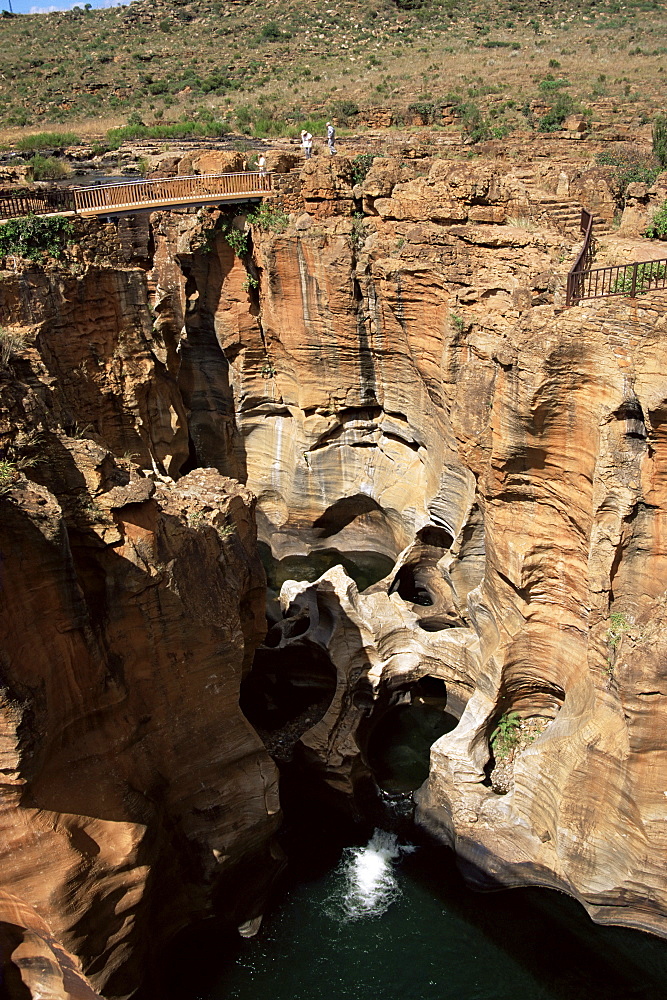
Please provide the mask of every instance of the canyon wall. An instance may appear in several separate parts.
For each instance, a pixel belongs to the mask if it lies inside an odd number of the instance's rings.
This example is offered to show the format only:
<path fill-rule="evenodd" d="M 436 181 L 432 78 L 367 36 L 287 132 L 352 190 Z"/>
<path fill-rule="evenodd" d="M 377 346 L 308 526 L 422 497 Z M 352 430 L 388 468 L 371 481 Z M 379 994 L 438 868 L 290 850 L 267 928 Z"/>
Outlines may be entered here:
<path fill-rule="evenodd" d="M 264 633 L 264 574 L 257 554 L 253 497 L 244 487 L 213 470 L 197 469 L 177 480 L 155 473 L 187 458 L 187 430 L 181 396 L 162 359 L 169 349 L 152 339 L 146 281 L 141 271 L 90 268 L 81 276 L 33 271 L 5 277 L 0 292 L 3 319 L 22 344 L 1 373 L 0 431 L 11 466 L 5 467 L 0 498 L 2 719 L 2 886 L 19 904 L 19 919 L 2 914 L 11 931 L 4 957 L 9 981 L 17 977 L 37 995 L 35 966 L 39 966 L 53 997 L 69 996 L 71 978 L 51 956 L 54 939 L 74 969 L 83 968 L 94 987 L 113 997 L 129 996 L 151 971 L 162 947 L 181 926 L 209 911 L 214 896 L 231 921 L 240 924 L 257 914 L 267 883 L 280 864 L 270 842 L 279 821 L 276 768 L 238 706 L 238 686 Z"/>
<path fill-rule="evenodd" d="M 665 293 L 586 304 L 563 312 L 562 286 L 577 240 L 553 208 L 554 191 L 608 214 L 609 193 L 594 170 L 471 163 L 376 161 L 362 184 L 344 160 L 307 165 L 300 178 L 300 213 L 252 227 L 247 256 L 237 257 L 223 234 L 229 212 L 153 213 L 144 246 L 123 257 L 112 226 L 98 228 L 79 243 L 77 268 L 53 265 L 4 273 L 0 288 L 1 324 L 23 340 L 1 374 L 0 439 L 15 471 L 1 497 L 3 625 L 3 889 L 29 909 L 106 996 L 128 996 L 155 947 L 216 900 L 237 924 L 257 914 L 277 859 L 270 842 L 279 817 L 274 764 L 237 702 L 264 633 L 264 579 L 254 534 L 268 570 L 271 629 L 260 650 L 276 671 L 308 656 L 332 674 L 330 701 L 301 725 L 297 750 L 307 767 L 361 810 L 374 782 L 367 745 L 376 720 L 424 677 L 443 681 L 457 726 L 432 747 L 429 778 L 416 794 L 416 822 L 456 848 L 474 884 L 548 884 L 574 894 L 596 918 L 665 933 L 663 756 L 665 555 L 663 426 L 667 405 L 663 338 Z M 515 760 L 508 792 L 501 794 L 492 779 L 491 732 L 510 710 L 545 730 Z M 318 581 L 295 581 L 295 560 L 327 569 Z"/>
<path fill-rule="evenodd" d="M 376 707 L 401 697 L 420 676 L 444 679 L 460 724 L 433 747 L 429 779 L 417 794 L 417 822 L 456 847 L 476 884 L 547 884 L 573 893 L 596 918 L 665 933 L 665 881 L 659 872 L 665 812 L 661 723 L 664 697 L 662 620 L 665 588 L 661 440 L 665 403 L 664 292 L 634 301 L 608 299 L 563 311 L 562 284 L 576 242 L 554 224 L 529 225 L 526 218 L 536 194 L 520 169 L 499 173 L 497 166 L 435 164 L 406 180 L 403 165 L 378 160 L 361 188 L 353 189 L 342 165 L 314 165 L 302 175 L 302 197 L 311 211 L 282 234 L 254 228 L 252 261 L 232 260 L 223 244 L 216 249 L 229 275 L 206 315 L 226 356 L 235 411 L 237 466 L 258 498 L 259 533 L 274 562 L 336 552 L 364 571 L 378 555 L 397 561 L 394 569 L 360 596 L 348 575 L 332 569 L 316 584 L 285 584 L 271 649 L 326 650 L 338 681 L 326 715 L 300 737 L 304 755 L 332 786 L 352 794 L 369 773 L 364 734 Z M 516 758 L 509 793 L 493 788 L 490 737 L 501 718 L 513 710 L 545 731 Z M 364 221 L 339 216 L 355 199 L 365 204 Z M 579 177 L 570 182 L 592 195 L 598 180 Z M 258 278 L 258 290 L 248 289 L 246 267 Z M 608 196 L 598 187 L 598 211 Z"/>

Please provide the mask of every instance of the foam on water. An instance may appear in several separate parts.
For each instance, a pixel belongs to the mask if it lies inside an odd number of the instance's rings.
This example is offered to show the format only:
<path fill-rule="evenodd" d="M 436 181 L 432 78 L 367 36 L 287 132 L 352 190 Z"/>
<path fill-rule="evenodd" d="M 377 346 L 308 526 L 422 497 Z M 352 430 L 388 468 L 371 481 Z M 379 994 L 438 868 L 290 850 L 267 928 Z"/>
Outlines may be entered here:
<path fill-rule="evenodd" d="M 413 846 L 400 844 L 396 835 L 376 828 L 367 845 L 363 847 L 348 848 L 338 869 L 342 880 L 340 896 L 336 901 L 336 908 L 346 922 L 379 916 L 385 912 L 400 892 L 394 868 L 401 855 L 416 850 Z"/>

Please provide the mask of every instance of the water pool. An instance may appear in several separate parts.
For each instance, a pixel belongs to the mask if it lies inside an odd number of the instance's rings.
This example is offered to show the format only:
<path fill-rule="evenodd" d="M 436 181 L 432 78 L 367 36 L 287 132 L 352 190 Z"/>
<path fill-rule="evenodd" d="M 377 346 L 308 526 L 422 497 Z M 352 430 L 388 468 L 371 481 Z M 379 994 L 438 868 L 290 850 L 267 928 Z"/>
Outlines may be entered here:
<path fill-rule="evenodd" d="M 563 895 L 541 889 L 524 889 L 488 894 L 473 893 L 465 887 L 448 850 L 399 843 L 394 835 L 377 830 L 367 842 L 343 846 L 304 838 L 303 831 L 292 845 L 291 886 L 254 939 L 243 941 L 212 920 L 200 925 L 192 936 L 181 938 L 179 959 L 169 973 L 172 1000 L 422 1000 L 667 1000 L 667 943 L 640 932 L 594 925 L 577 903 Z"/>

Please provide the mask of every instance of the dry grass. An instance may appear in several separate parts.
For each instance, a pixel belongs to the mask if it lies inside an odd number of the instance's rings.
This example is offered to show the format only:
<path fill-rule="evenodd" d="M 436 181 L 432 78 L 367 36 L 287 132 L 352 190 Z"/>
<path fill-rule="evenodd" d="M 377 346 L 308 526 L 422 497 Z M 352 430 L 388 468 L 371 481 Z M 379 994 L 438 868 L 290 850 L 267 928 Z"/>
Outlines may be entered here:
<path fill-rule="evenodd" d="M 662 110 L 667 53 L 667 20 L 663 6 L 649 2 L 619 4 L 612 0 L 593 6 L 573 6 L 573 0 L 559 5 L 558 15 L 536 3 L 474 4 L 458 8 L 454 1 L 425 0 L 421 10 L 403 12 L 391 0 L 305 4 L 302 0 L 256 0 L 248 5 L 201 1 L 187 6 L 192 21 L 178 20 L 179 8 L 149 1 L 128 7 L 90 12 L 24 16 L 0 21 L 3 44 L 0 48 L 0 140 L 8 144 L 20 134 L 19 123 L 35 131 L 68 127 L 91 139 L 126 121 L 133 110 L 147 123 L 175 121 L 180 117 L 211 114 L 235 124 L 240 107 L 249 106 L 250 128 L 259 119 L 300 119 L 315 114 L 332 115 L 338 102 L 349 99 L 362 107 L 404 108 L 412 102 L 441 102 L 455 90 L 460 100 L 474 101 L 504 128 L 528 127 L 522 108 L 534 101 L 554 99 L 539 86 L 549 74 L 570 84 L 562 90 L 612 123 L 636 124 Z M 262 31 L 270 22 L 289 35 L 274 41 L 262 38 Z M 484 47 L 500 41 L 509 47 Z"/>
<path fill-rule="evenodd" d="M 0 328 L 0 371 L 6 369 L 9 365 L 13 357 L 19 353 L 26 346 L 22 336 L 16 333 Z"/>

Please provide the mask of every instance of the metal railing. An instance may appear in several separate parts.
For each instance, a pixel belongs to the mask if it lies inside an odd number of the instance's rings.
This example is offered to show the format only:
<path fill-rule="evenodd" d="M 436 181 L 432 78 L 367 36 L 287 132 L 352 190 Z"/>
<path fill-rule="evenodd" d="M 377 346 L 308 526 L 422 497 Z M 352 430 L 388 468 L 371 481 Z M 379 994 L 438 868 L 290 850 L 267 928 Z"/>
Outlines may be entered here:
<path fill-rule="evenodd" d="M 582 300 L 614 296 L 634 297 L 650 290 L 667 287 L 667 258 L 596 268 L 591 267 L 595 249 L 595 242 L 592 234 L 593 222 L 593 215 L 582 208 L 581 229 L 584 234 L 584 243 L 567 277 L 566 306 L 571 306 Z"/>
<path fill-rule="evenodd" d="M 126 182 L 117 184 L 92 186 L 72 189 L 77 213 L 83 215 L 99 215 L 109 211 L 128 210 L 141 206 L 154 207 L 203 201 L 227 200 L 264 195 L 272 191 L 272 176 L 268 173 L 246 171 L 242 173 L 218 174 L 207 174 Z"/>
<path fill-rule="evenodd" d="M 650 290 L 667 287 L 667 258 L 597 268 L 580 272 L 577 277 L 577 300 L 614 296 L 634 297 Z"/>
<path fill-rule="evenodd" d="M 45 214 L 69 212 L 75 212 L 75 207 L 73 193 L 68 189 L 53 188 L 32 191 L 28 190 L 15 192 L 6 192 L 0 196 L 0 219 L 9 219 L 22 217 L 31 214 Z"/>
<path fill-rule="evenodd" d="M 160 179 L 138 180 L 82 187 L 41 189 L 0 195 L 0 221 L 32 214 L 41 215 L 71 212 L 87 217 L 130 211 L 142 208 L 155 208 L 220 201 L 241 201 L 247 198 L 263 197 L 273 192 L 272 174 L 255 171 L 247 171 L 239 173 L 195 175 Z"/>
<path fill-rule="evenodd" d="M 580 294 L 582 287 L 582 276 L 592 263 L 595 250 L 595 243 L 592 232 L 593 228 L 593 214 L 582 208 L 581 213 L 580 225 L 581 231 L 584 235 L 584 243 L 567 277 L 566 306 L 574 305 L 584 296 Z"/>

